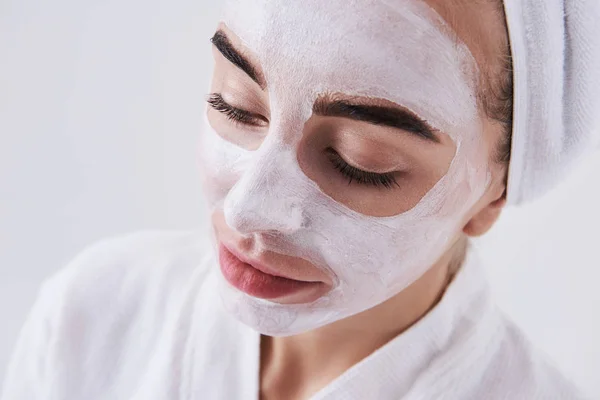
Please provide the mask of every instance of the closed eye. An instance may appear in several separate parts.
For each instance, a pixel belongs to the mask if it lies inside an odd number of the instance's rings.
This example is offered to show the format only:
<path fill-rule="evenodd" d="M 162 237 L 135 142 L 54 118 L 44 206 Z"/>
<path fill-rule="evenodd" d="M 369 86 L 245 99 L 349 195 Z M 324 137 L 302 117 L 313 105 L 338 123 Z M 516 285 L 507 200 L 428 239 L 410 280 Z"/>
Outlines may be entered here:
<path fill-rule="evenodd" d="M 231 121 L 254 127 L 262 127 L 268 125 L 268 119 L 261 115 L 250 112 L 234 106 L 225 101 L 220 93 L 213 93 L 208 96 L 207 101 L 210 107 L 224 115 Z"/>
<path fill-rule="evenodd" d="M 350 165 L 332 148 L 327 148 L 326 151 L 328 157 L 334 168 L 348 180 L 348 184 L 355 182 L 359 184 L 367 185 L 377 187 L 383 187 L 390 190 L 394 185 L 400 187 L 393 173 L 376 173 L 363 170 Z"/>

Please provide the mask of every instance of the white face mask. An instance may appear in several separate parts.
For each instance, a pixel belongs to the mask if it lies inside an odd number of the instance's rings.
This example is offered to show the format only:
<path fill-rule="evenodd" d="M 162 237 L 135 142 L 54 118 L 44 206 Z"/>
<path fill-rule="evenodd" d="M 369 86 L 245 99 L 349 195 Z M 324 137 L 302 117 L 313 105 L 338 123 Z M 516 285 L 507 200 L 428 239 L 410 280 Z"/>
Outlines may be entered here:
<path fill-rule="evenodd" d="M 477 68 L 468 48 L 454 37 L 441 18 L 424 2 L 417 0 L 301 0 L 232 0 L 227 3 L 224 22 L 260 62 L 267 84 L 270 102 L 269 133 L 258 150 L 248 151 L 223 139 L 207 123 L 201 139 L 201 163 L 208 183 L 205 188 L 212 210 L 222 209 L 229 227 L 245 235 L 266 230 L 277 232 L 277 244 L 270 243 L 268 250 L 305 259 L 327 272 L 335 285 L 326 295 L 309 304 L 286 305 L 252 297 L 234 288 L 222 279 L 222 296 L 227 308 L 243 322 L 268 335 L 290 335 L 313 329 L 371 308 L 397 294 L 419 278 L 448 248 L 467 212 L 483 194 L 489 182 L 487 159 L 476 100 Z M 297 160 L 297 147 L 316 98 L 325 92 L 386 99 L 404 106 L 450 137 L 456 145 L 456 153 L 445 176 L 409 211 L 390 217 L 376 217 L 363 215 L 332 199 L 304 174 Z"/>

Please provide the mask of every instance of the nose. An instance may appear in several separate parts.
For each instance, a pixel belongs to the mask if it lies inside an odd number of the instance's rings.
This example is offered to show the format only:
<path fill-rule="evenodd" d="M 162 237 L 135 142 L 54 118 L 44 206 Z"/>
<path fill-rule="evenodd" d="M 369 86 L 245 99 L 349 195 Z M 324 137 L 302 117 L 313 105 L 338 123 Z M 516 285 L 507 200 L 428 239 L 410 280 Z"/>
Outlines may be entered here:
<path fill-rule="evenodd" d="M 302 205 L 302 186 L 297 174 L 301 172 L 297 166 L 293 152 L 279 149 L 273 149 L 261 154 L 256 154 L 256 157 L 229 192 L 225 198 L 224 209 L 225 221 L 230 227 L 243 234 L 248 234 L 262 232 L 272 232 L 289 233 L 294 232 L 305 226 L 306 220 Z"/>

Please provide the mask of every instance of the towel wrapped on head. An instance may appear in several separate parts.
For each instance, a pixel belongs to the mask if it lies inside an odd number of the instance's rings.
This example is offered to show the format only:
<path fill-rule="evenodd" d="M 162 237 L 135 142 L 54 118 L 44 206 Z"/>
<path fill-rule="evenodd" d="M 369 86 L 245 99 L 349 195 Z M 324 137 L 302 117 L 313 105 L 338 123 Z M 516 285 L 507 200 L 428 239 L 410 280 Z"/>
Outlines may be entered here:
<path fill-rule="evenodd" d="M 514 103 L 512 151 L 509 169 L 507 196 L 509 204 L 521 204 L 539 197 L 551 189 L 564 178 L 577 161 L 596 151 L 600 144 L 600 0 L 504 0 L 504 4 L 513 59 L 514 77 Z"/>

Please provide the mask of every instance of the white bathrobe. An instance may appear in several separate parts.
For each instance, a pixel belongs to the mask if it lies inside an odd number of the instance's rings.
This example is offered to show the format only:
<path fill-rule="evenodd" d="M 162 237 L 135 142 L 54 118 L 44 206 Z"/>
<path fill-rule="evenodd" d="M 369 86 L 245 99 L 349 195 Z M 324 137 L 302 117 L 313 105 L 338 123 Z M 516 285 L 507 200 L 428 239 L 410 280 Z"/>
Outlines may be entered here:
<path fill-rule="evenodd" d="M 121 400 L 259 399 L 259 334 L 235 320 L 222 307 L 215 285 L 219 267 L 206 249 L 207 239 L 199 232 L 174 232 L 146 231 L 104 240 L 85 249 L 67 267 L 45 282 L 19 339 L 4 385 L 2 400 Z M 583 398 L 531 345 L 513 324 L 507 321 L 493 303 L 481 268 L 475 256 L 471 253 L 438 305 L 416 324 L 343 374 L 315 395 L 313 399 L 505 400 L 566 400 Z"/>

